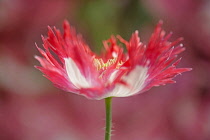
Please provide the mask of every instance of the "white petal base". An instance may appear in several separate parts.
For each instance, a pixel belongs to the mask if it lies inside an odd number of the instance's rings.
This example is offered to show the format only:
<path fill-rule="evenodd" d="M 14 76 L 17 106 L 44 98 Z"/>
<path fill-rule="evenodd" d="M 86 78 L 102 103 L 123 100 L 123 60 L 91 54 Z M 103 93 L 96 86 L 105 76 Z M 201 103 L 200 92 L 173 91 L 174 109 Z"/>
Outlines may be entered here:
<path fill-rule="evenodd" d="M 64 59 L 65 61 L 65 65 L 68 76 L 70 81 L 73 85 L 79 89 L 84 88 L 90 88 L 91 86 L 91 85 L 82 74 L 80 71 L 80 70 L 74 61 L 70 58 L 66 58 Z"/>
<path fill-rule="evenodd" d="M 148 77 L 147 73 L 148 69 L 147 67 L 137 66 L 129 73 L 129 74 L 121 78 L 130 86 L 126 86 L 121 84 L 117 84 L 114 89 L 110 92 L 106 94 L 102 97 L 100 99 L 106 98 L 109 97 L 125 97 L 134 95 L 141 91 L 145 86 L 145 82 L 147 77 Z"/>

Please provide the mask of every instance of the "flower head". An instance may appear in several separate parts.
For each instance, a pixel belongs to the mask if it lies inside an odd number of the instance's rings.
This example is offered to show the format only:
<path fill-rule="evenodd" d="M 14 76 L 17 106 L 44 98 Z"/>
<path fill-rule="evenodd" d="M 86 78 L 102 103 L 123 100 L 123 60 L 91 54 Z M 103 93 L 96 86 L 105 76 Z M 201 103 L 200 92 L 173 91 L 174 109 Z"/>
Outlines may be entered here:
<path fill-rule="evenodd" d="M 182 38 L 177 39 L 176 41 L 170 42 L 169 39 L 172 34 L 170 33 L 166 35 L 165 31 L 161 29 L 162 22 L 160 21 L 157 25 L 147 45 L 145 45 L 141 42 L 137 30 L 133 33 L 129 41 L 124 40 L 121 36 L 111 36 L 111 38 L 103 42 L 104 47 L 105 49 L 100 56 L 92 52 L 87 44 L 83 40 L 81 35 L 76 33 L 75 29 L 69 25 L 68 21 L 64 21 L 64 32 L 63 36 L 57 28 L 52 29 L 49 27 L 48 37 L 42 37 L 44 50 L 37 47 L 43 57 L 35 56 L 36 59 L 40 62 L 41 66 L 36 66 L 41 72 L 59 88 L 63 89 L 65 91 L 82 95 L 90 99 L 101 99 L 109 97 L 125 97 L 138 94 L 148 90 L 154 86 L 164 85 L 168 83 L 176 83 L 172 79 L 177 75 L 192 69 L 188 68 L 175 68 L 181 59 L 177 59 L 178 54 L 185 50 L 180 42 Z M 117 43 L 118 40 L 126 46 L 127 52 L 124 52 L 123 47 Z M 53 56 L 56 55 L 57 59 Z"/>

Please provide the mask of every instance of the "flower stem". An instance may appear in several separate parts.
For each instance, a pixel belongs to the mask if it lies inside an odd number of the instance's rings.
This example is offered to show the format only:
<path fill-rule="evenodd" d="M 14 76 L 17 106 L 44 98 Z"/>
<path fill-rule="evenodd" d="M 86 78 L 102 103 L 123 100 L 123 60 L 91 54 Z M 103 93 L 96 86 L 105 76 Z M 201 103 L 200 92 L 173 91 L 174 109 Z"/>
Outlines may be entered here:
<path fill-rule="evenodd" d="M 107 97 L 109 98 L 105 98 L 106 113 L 106 125 L 105 136 L 105 140 L 111 140 L 111 134 L 112 120 L 112 97 Z"/>

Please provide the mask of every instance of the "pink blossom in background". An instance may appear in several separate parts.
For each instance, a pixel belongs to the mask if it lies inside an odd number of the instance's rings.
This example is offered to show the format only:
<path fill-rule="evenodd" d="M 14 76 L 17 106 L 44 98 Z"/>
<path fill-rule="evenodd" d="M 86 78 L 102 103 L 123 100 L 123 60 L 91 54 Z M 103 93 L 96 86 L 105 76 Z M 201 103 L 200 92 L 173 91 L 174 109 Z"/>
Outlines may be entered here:
<path fill-rule="evenodd" d="M 44 1 L 40 0 L 32 1 L 34 0 L 4 0 L 0 2 L 0 31 L 1 29 L 0 36 L 0 44 L 3 51 L 8 51 L 13 54 L 13 56 L 23 62 L 27 62 L 31 55 L 34 54 L 35 49 L 31 49 L 29 46 L 35 42 L 35 39 L 31 38 L 41 37 L 35 32 L 42 32 L 43 28 L 47 25 L 55 22 L 66 17 L 65 15 L 69 7 L 67 0 L 53 1 L 48 0 Z M 70 5 L 73 7 L 73 0 Z M 53 17 L 48 15 L 53 14 Z"/>

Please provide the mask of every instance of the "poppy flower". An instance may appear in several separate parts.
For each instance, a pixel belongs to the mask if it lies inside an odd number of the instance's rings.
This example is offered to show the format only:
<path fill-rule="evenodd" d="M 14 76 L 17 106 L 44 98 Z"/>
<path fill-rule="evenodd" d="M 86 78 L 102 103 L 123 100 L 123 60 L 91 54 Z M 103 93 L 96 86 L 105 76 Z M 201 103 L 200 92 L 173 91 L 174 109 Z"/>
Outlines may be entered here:
<path fill-rule="evenodd" d="M 190 71 L 190 68 L 176 68 L 181 59 L 176 56 L 185 50 L 185 49 L 181 43 L 180 45 L 181 37 L 174 41 L 168 41 L 173 33 L 166 34 L 164 30 L 162 30 L 162 20 L 158 23 L 147 45 L 146 45 L 141 42 L 137 30 L 132 34 L 129 41 L 124 40 L 121 36 L 111 36 L 111 38 L 105 41 L 103 41 L 104 49 L 100 55 L 98 55 L 91 51 L 89 46 L 85 42 L 80 34 L 77 34 L 74 28 L 69 25 L 68 21 L 65 20 L 63 25 L 64 27 L 64 32 L 62 35 L 59 29 L 49 27 L 48 37 L 42 37 L 44 50 L 37 47 L 43 57 L 35 56 L 36 59 L 40 62 L 41 66 L 35 66 L 56 86 L 65 91 L 82 95 L 90 99 L 95 99 L 97 100 L 109 97 L 125 97 L 135 95 L 146 91 L 155 86 L 164 85 L 168 83 L 176 83 L 173 79 L 174 77 L 183 72 Z M 125 46 L 126 50 L 124 50 L 123 45 Z"/>

